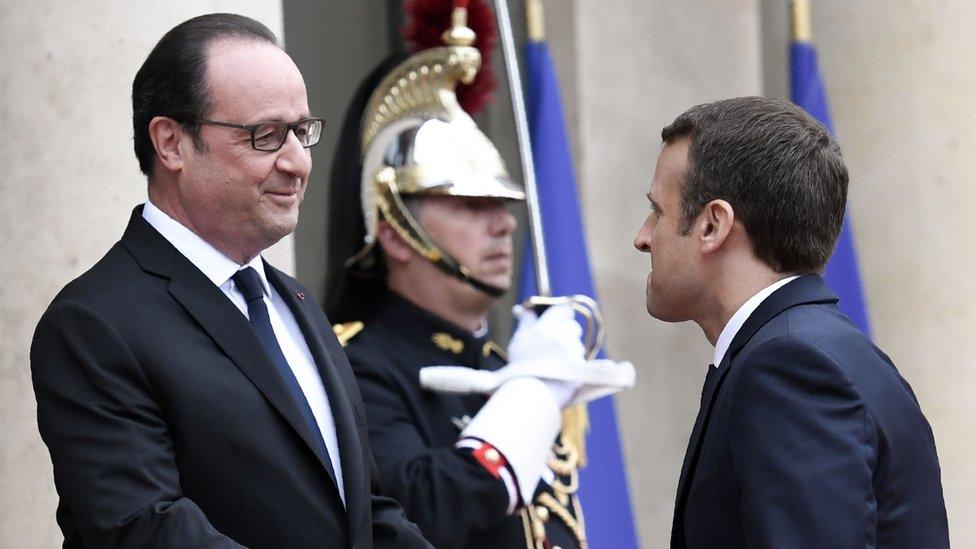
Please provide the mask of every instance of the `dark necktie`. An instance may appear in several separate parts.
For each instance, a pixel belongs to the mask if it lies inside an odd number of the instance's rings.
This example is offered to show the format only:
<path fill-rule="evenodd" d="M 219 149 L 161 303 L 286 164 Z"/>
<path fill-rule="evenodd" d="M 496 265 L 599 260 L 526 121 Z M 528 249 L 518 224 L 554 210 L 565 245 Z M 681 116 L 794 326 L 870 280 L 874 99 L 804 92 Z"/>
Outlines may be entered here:
<path fill-rule="evenodd" d="M 714 390 L 718 377 L 718 369 L 714 364 L 709 364 L 701 396 L 703 406 L 709 401 Z"/>
<path fill-rule="evenodd" d="M 259 340 L 274 364 L 306 421 L 314 439 L 318 444 L 330 473 L 334 479 L 335 474 L 327 448 L 313 413 L 301 388 L 282 351 L 272 328 L 268 310 L 263 298 L 264 290 L 258 274 L 251 266 L 234 273 L 233 279 L 237 287 L 246 300 L 250 322 Z"/>
<path fill-rule="evenodd" d="M 707 373 L 702 390 L 700 408 L 692 433 L 691 439 L 694 446 L 688 449 L 692 452 L 681 493 L 677 500 L 673 527 L 671 544 L 672 548 L 685 547 L 684 532 L 684 515 L 687 501 L 694 478 L 694 474 L 697 467 L 704 438 L 704 431 L 707 427 L 711 412 L 712 397 L 719 377 L 717 366 L 709 364 Z"/>

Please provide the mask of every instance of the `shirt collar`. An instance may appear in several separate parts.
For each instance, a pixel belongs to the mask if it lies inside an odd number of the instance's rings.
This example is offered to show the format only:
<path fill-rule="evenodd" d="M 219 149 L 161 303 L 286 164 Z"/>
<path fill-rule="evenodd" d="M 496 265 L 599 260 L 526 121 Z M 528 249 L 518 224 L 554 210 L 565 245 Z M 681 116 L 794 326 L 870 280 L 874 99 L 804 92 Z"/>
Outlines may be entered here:
<path fill-rule="evenodd" d="M 761 290 L 746 301 L 732 316 L 723 329 L 716 342 L 713 359 L 713 363 L 716 367 L 720 367 L 725 354 L 733 339 L 747 319 L 763 301 L 778 289 L 798 277 L 800 275 L 793 275 L 777 281 Z"/>
<path fill-rule="evenodd" d="M 270 289 L 266 276 L 263 262 L 259 254 L 244 265 L 237 264 L 198 235 L 174 219 L 147 200 L 143 210 L 143 218 L 209 279 L 217 286 L 223 285 L 239 270 L 249 266 L 257 271 L 266 295 L 270 295 Z"/>

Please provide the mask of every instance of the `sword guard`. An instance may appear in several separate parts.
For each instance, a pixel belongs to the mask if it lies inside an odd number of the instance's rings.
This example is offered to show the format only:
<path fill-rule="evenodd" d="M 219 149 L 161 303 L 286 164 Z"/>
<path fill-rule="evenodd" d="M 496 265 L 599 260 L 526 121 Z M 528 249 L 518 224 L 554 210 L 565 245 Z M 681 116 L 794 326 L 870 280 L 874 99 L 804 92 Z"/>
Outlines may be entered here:
<path fill-rule="evenodd" d="M 604 325 L 601 311 L 596 301 L 588 296 L 580 294 L 554 297 L 550 296 L 532 296 L 523 301 L 522 306 L 533 310 L 537 315 L 541 315 L 545 310 L 552 306 L 563 305 L 568 305 L 585 320 L 584 339 L 585 356 L 587 360 L 594 359 L 604 343 L 605 337 Z"/>

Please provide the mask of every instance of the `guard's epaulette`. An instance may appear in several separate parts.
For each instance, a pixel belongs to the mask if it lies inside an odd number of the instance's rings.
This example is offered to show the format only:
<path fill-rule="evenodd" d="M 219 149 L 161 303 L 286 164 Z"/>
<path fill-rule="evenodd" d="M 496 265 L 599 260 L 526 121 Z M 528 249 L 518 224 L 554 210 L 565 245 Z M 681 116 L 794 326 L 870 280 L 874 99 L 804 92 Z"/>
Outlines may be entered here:
<path fill-rule="evenodd" d="M 502 360 L 507 362 L 507 353 L 498 344 L 491 340 L 489 340 L 483 345 L 482 352 L 483 356 L 487 357 L 491 355 L 494 355 Z"/>
<path fill-rule="evenodd" d="M 350 322 L 338 323 L 333 325 L 334 332 L 338 340 L 342 347 L 346 347 L 349 341 L 364 329 L 364 323 L 360 321 L 348 321 Z"/>

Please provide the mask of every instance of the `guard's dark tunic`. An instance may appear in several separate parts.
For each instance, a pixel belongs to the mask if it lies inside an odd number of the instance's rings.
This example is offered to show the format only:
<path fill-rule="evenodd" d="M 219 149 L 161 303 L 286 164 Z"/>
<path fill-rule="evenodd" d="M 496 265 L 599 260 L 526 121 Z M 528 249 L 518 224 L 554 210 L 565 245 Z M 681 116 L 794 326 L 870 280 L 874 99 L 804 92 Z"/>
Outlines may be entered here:
<path fill-rule="evenodd" d="M 574 493 L 577 477 L 571 454 L 554 444 L 555 459 L 549 466 L 565 474 L 556 475 L 557 490 L 540 481 L 532 506 L 507 517 L 508 494 L 503 484 L 471 456 L 471 450 L 453 448 L 462 427 L 486 402 L 483 396 L 438 393 L 421 389 L 418 374 L 421 367 L 432 365 L 459 365 L 483 369 L 497 369 L 505 364 L 496 345 L 418 308 L 391 292 L 379 313 L 361 325 L 352 322 L 335 328 L 341 339 L 347 339 L 346 352 L 358 380 L 367 411 L 370 443 L 378 467 L 383 491 L 400 502 L 410 519 L 419 525 L 426 538 L 439 548 L 467 547 L 502 548 L 543 547 L 540 528 L 544 525 L 549 547 L 573 548 L 583 546 L 576 537 L 583 538 L 582 515 Z M 348 335 L 361 328 L 355 336 Z"/>

